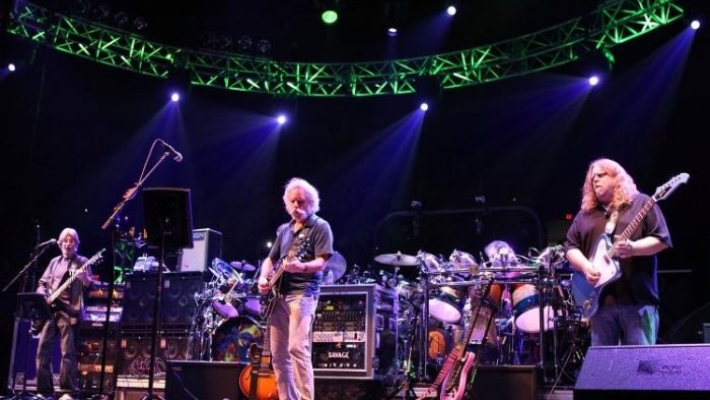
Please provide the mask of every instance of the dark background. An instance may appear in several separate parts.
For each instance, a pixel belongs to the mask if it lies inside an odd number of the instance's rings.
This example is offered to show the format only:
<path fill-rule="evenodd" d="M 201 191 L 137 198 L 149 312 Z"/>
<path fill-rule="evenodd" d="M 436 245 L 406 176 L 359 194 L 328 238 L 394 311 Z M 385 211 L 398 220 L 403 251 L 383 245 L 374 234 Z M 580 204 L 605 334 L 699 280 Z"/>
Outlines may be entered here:
<path fill-rule="evenodd" d="M 36 243 L 57 236 L 64 226 L 76 227 L 82 238 L 80 251 L 87 256 L 110 244 L 111 234 L 99 228 L 123 194 L 138 179 L 154 138 L 164 139 L 185 155 L 182 164 L 166 159 L 147 180 L 145 186 L 191 188 L 193 226 L 223 232 L 223 259 L 258 263 L 268 252 L 265 243 L 273 238 L 276 227 L 287 219 L 281 200 L 283 186 L 292 175 L 307 178 L 322 192 L 322 216 L 333 225 L 336 247 L 349 265 L 376 272 L 389 267 L 373 263 L 374 255 L 399 251 L 413 255 L 419 250 L 447 256 L 456 248 L 477 256 L 487 242 L 500 237 L 513 243 L 520 253 L 562 240 L 566 227 L 565 216 L 578 210 L 581 186 L 588 163 L 599 156 L 613 158 L 626 167 L 642 191 L 649 193 L 679 172 L 689 172 L 690 182 L 660 204 L 670 226 L 674 247 L 660 255 L 662 294 L 662 342 L 697 340 L 698 314 L 710 299 L 704 247 L 708 242 L 705 194 L 708 190 L 707 144 L 708 84 L 710 38 L 704 26 L 685 44 L 686 20 L 614 48 L 616 63 L 604 84 L 590 91 L 579 84 L 584 63 L 501 82 L 447 91 L 436 97 L 422 121 L 417 121 L 418 96 L 330 99 L 284 98 L 195 87 L 180 104 L 167 103 L 166 82 L 97 64 L 2 35 L 3 54 L 26 54 L 28 67 L 0 80 L 1 128 L 0 222 L 5 226 L 0 264 L 0 282 L 4 286 L 22 269 Z M 236 1 L 237 12 L 219 1 L 208 15 L 151 1 L 151 9 L 135 9 L 132 15 L 143 12 L 151 25 L 146 35 L 190 46 L 207 29 L 239 36 L 246 31 L 272 40 L 272 58 L 305 61 L 378 59 L 392 52 L 372 28 L 358 32 L 353 29 L 377 24 L 361 20 L 344 21 L 344 29 L 330 36 L 304 15 L 314 10 L 273 2 L 271 11 Z M 510 38 L 564 20 L 594 6 L 594 2 L 523 2 L 506 9 L 484 0 L 461 15 L 476 15 L 474 22 L 453 26 L 448 39 L 435 43 L 414 41 L 415 34 L 398 38 L 397 57 L 418 55 Z M 15 294 L 21 285 L 16 283 L 2 297 L 2 338 L 11 338 Z M 124 226 L 144 227 L 140 194 L 123 210 Z M 402 1 L 412 27 L 432 7 Z M 687 16 L 707 15 L 708 7 L 701 1 L 682 1 Z M 290 121 L 279 130 L 273 128 L 271 117 L 280 109 L 288 109 Z M 110 280 L 111 270 L 107 262 L 95 269 L 103 281 Z M 58 250 L 54 246 L 39 261 L 38 272 Z M 422 204 L 420 213 L 412 211 L 413 200 Z M 140 2 L 127 2 L 127 11 Z M 687 328 L 686 317 L 696 321 Z"/>

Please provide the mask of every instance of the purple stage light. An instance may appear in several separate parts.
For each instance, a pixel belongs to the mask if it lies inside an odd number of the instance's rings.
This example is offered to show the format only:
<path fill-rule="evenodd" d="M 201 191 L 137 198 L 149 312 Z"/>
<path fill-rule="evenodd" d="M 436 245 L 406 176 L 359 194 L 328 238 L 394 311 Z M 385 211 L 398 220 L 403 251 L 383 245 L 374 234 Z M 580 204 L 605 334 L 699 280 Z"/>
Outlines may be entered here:
<path fill-rule="evenodd" d="M 171 95 L 171 101 L 176 102 L 178 102 L 180 99 L 180 94 L 177 92 L 173 92 Z"/>
<path fill-rule="evenodd" d="M 420 110 L 423 111 L 427 111 L 429 109 L 429 105 L 425 102 L 422 102 L 420 105 Z"/>
<path fill-rule="evenodd" d="M 691 22 L 690 27 L 694 30 L 695 30 L 699 29 L 700 25 L 700 21 L 696 19 Z"/>
<path fill-rule="evenodd" d="M 456 14 L 457 10 L 455 6 L 448 6 L 446 11 L 449 16 L 454 16 Z"/>
<path fill-rule="evenodd" d="M 276 119 L 279 125 L 282 125 L 286 123 L 287 122 L 287 118 L 284 114 L 280 114 Z"/>
<path fill-rule="evenodd" d="M 588 80 L 588 81 L 591 86 L 595 86 L 600 82 L 600 78 L 596 75 L 592 75 Z"/>

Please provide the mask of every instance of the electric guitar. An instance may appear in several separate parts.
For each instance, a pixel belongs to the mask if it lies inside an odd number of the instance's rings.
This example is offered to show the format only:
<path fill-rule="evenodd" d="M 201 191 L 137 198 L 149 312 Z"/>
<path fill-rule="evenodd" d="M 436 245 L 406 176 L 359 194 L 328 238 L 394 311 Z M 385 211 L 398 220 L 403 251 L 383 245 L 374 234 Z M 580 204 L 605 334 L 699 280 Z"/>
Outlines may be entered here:
<path fill-rule="evenodd" d="M 585 274 L 578 271 L 574 272 L 572 279 L 573 295 L 575 302 L 582 307 L 582 315 L 588 318 L 592 316 L 598 311 L 600 298 L 603 290 L 610 284 L 620 278 L 622 274 L 618 259 L 614 258 L 615 252 L 610 235 L 602 234 L 598 239 L 590 260 L 596 270 L 600 272 L 600 280 L 593 286 L 587 282 Z M 621 241 L 627 240 L 635 231 L 646 215 L 657 202 L 666 198 L 681 184 L 687 182 L 689 178 L 688 173 L 681 173 L 657 188 L 655 193 L 646 203 L 616 240 Z"/>
<path fill-rule="evenodd" d="M 78 268 L 53 292 L 50 295 L 46 300 L 50 310 L 50 314 L 58 308 L 57 304 L 55 302 L 59 297 L 74 281 L 79 273 L 85 271 L 86 268 L 102 260 L 105 247 L 95 254 L 82 265 Z M 36 319 L 31 322 L 31 333 L 34 335 L 38 334 L 42 329 L 46 323 L 46 319 Z"/>
<path fill-rule="evenodd" d="M 475 378 L 477 361 L 475 352 L 465 350 L 470 342 L 476 324 L 474 323 L 479 307 L 472 307 L 469 326 L 467 327 L 465 332 L 461 341 L 456 343 L 455 346 L 448 355 L 436 379 L 424 393 L 417 398 L 420 399 L 426 398 L 437 392 L 440 386 L 443 388 L 440 394 L 440 400 L 462 400 L 467 384 L 467 377 L 471 374 L 471 381 Z M 486 297 L 492 283 L 490 280 L 485 291 L 486 295 L 481 298 Z M 483 336 L 481 345 L 485 344 L 485 331 Z"/>
<path fill-rule="evenodd" d="M 275 374 L 271 363 L 270 340 L 269 329 L 267 325 L 264 335 L 264 339 L 263 350 L 255 343 L 251 343 L 250 348 L 251 364 L 245 367 L 240 374 L 239 383 L 241 389 L 244 395 L 249 397 L 250 400 L 273 400 L 278 399 L 278 392 Z"/>
<path fill-rule="evenodd" d="M 262 313 L 262 318 L 267 321 L 273 310 L 277 299 L 281 297 L 280 286 L 285 264 L 295 259 L 302 261 L 302 259 L 306 254 L 310 239 L 302 232 L 294 242 L 289 252 L 276 263 L 276 267 L 272 271 L 268 277 L 268 284 L 269 290 L 267 294 L 263 296 L 262 301 L 265 306 Z"/>

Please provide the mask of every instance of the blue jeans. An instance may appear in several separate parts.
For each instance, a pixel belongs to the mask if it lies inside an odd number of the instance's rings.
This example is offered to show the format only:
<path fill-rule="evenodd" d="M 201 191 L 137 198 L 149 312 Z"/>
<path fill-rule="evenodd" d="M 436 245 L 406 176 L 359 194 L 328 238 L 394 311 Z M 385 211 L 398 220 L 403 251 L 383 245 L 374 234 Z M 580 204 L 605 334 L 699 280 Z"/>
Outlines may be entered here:
<path fill-rule="evenodd" d="M 275 307 L 269 319 L 270 331 L 270 340 L 272 355 L 272 361 L 276 377 L 279 396 L 280 400 L 314 400 L 314 381 L 312 361 L 311 331 L 318 299 L 312 296 L 296 295 L 287 295 L 276 300 Z"/>
<path fill-rule="evenodd" d="M 652 345 L 656 343 L 659 325 L 659 315 L 657 306 L 649 305 L 605 305 L 600 308 L 595 315 L 590 318 L 592 346 L 639 345 Z"/>

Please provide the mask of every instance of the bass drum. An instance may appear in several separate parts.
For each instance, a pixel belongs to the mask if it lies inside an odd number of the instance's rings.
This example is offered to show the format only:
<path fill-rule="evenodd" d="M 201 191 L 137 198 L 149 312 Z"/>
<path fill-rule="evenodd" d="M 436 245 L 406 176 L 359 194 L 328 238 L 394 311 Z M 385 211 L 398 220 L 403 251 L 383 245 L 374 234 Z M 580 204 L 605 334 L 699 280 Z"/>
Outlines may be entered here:
<path fill-rule="evenodd" d="M 263 342 L 263 334 L 262 327 L 253 319 L 247 316 L 241 316 L 224 321 L 216 330 L 212 339 L 211 354 L 213 361 L 237 362 L 247 363 L 251 362 L 249 348 L 252 343 L 257 343 L 260 347 Z"/>

